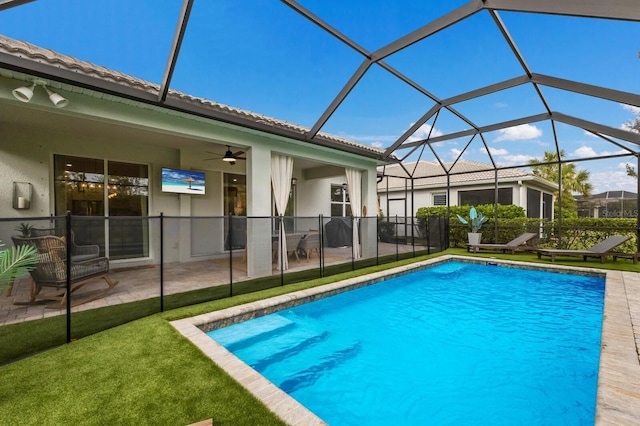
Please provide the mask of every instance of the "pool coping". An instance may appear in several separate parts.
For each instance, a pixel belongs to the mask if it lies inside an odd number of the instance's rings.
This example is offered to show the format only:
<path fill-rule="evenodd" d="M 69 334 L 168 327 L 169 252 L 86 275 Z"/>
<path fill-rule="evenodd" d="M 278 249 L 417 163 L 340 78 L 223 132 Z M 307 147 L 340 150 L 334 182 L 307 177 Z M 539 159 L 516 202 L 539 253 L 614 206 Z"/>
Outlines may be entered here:
<path fill-rule="evenodd" d="M 596 407 L 595 424 L 630 424 L 640 418 L 640 357 L 638 351 L 640 344 L 640 273 L 604 270 L 560 265 L 537 264 L 513 261 L 452 255 L 446 255 L 432 259 L 328 284 L 171 322 L 173 327 L 289 425 L 327 425 L 323 420 L 219 344 L 205 334 L 208 331 L 319 299 L 379 282 L 385 279 L 453 260 L 484 264 L 491 263 L 530 269 L 604 276 L 606 281 Z"/>

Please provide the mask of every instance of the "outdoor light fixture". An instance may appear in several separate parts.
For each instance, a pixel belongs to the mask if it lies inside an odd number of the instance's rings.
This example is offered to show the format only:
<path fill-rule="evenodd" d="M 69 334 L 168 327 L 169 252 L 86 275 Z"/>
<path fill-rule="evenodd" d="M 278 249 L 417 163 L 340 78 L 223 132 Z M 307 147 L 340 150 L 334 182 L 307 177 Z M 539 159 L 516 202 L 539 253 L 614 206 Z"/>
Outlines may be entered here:
<path fill-rule="evenodd" d="M 33 91 L 35 88 L 36 84 L 35 81 L 31 87 L 27 87 L 25 86 L 17 88 L 12 91 L 13 96 L 17 99 L 22 102 L 28 103 L 31 99 L 33 95 Z"/>
<path fill-rule="evenodd" d="M 236 159 L 230 149 L 230 146 L 227 146 L 227 150 L 222 159 L 223 161 L 228 162 L 232 164 L 235 164 Z"/>
<path fill-rule="evenodd" d="M 46 87 L 44 87 L 47 92 L 49 96 L 50 101 L 58 108 L 63 108 L 68 105 L 69 101 L 67 99 L 60 95 L 56 93 L 51 91 L 50 89 L 45 86 Z"/>
<path fill-rule="evenodd" d="M 62 96 L 52 91 L 46 86 L 46 82 L 39 80 L 35 80 L 30 87 L 25 86 L 17 88 L 12 91 L 13 96 L 18 100 L 22 102 L 28 103 L 33 96 L 36 85 L 41 85 L 45 89 L 48 94 L 49 98 L 55 107 L 59 108 L 63 108 L 68 105 L 69 101 Z"/>
<path fill-rule="evenodd" d="M 297 184 L 297 178 L 293 177 L 291 180 L 291 182 L 292 186 L 296 186 Z"/>

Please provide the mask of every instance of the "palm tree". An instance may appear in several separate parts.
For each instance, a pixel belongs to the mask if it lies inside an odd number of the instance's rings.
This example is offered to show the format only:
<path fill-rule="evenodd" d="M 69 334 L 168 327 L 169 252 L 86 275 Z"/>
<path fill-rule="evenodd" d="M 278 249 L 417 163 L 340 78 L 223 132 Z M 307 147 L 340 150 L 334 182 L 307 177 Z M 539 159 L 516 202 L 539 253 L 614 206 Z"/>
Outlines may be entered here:
<path fill-rule="evenodd" d="M 631 131 L 636 133 L 640 133 L 640 115 L 632 121 L 628 122 L 624 124 L 624 128 Z M 638 178 L 637 172 L 634 167 L 627 163 L 626 166 L 627 175 L 631 177 Z"/>
<path fill-rule="evenodd" d="M 577 193 L 586 198 L 590 197 L 593 186 L 588 182 L 590 175 L 588 170 L 577 170 L 574 163 L 562 163 L 562 179 L 561 183 L 562 191 L 562 206 L 563 218 L 573 218 L 577 217 L 577 204 L 573 195 Z M 542 160 L 533 159 L 528 162 L 532 165 L 532 170 L 534 174 L 552 182 L 560 183 L 559 176 L 559 158 L 562 159 L 566 155 L 564 150 L 560 150 L 559 154 L 554 152 L 546 151 L 543 156 Z M 556 190 L 555 197 L 559 195 Z"/>
<path fill-rule="evenodd" d="M 9 287 L 9 283 L 18 277 L 34 269 L 39 261 L 39 257 L 35 248 L 25 245 L 14 246 L 4 250 L 0 250 L 0 292 Z M 0 243 L 0 247 L 5 244 Z"/>

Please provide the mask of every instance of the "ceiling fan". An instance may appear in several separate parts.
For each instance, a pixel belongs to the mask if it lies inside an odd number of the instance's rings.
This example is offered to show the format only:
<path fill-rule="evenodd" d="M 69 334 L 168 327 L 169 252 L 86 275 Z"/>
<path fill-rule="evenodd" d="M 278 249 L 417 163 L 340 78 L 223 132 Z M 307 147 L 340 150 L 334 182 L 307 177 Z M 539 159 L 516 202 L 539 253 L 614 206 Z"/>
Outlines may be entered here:
<path fill-rule="evenodd" d="M 206 151 L 209 154 L 215 155 L 218 157 L 203 159 L 206 161 L 217 159 L 221 159 L 226 162 L 227 162 L 231 165 L 235 164 L 237 160 L 246 160 L 246 157 L 243 157 L 244 151 L 232 152 L 229 145 L 227 145 L 227 150 L 223 156 L 217 153 Z"/>

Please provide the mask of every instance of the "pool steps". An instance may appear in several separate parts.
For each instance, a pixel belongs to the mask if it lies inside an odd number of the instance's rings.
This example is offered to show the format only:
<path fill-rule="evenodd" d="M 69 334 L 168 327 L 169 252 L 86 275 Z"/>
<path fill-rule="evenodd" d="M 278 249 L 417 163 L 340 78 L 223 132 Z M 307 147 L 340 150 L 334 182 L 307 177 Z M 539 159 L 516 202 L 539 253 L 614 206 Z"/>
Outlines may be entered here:
<path fill-rule="evenodd" d="M 350 346 L 333 352 L 328 355 L 323 351 L 323 357 L 318 361 L 311 362 L 309 367 L 293 374 L 283 381 L 278 385 L 281 389 L 290 394 L 297 390 L 314 384 L 316 380 L 322 376 L 326 371 L 330 371 L 340 364 L 352 358 L 356 357 L 361 350 L 361 345 L 359 342 Z"/>
<path fill-rule="evenodd" d="M 314 326 L 312 318 L 304 318 L 302 327 L 280 315 L 270 315 L 256 318 L 252 328 L 231 326 L 209 332 L 208 335 L 226 347 L 250 366 L 272 380 L 277 385 L 286 392 L 292 392 L 303 387 L 311 385 L 329 368 L 342 363 L 355 356 L 361 349 L 361 344 L 353 339 L 345 339 L 325 331 L 320 331 Z M 285 377 L 275 377 L 271 370 L 271 366 L 281 366 L 295 362 L 295 364 L 282 370 L 296 372 Z M 299 366 L 299 361 L 292 361 L 292 356 L 305 352 L 307 363 Z M 255 350 L 254 345 L 260 345 L 260 351 Z M 262 356 L 265 352 L 270 353 L 267 357 Z"/>
<path fill-rule="evenodd" d="M 250 329 L 244 326 L 240 323 L 208 332 L 207 334 L 225 347 L 233 346 L 237 345 L 246 340 L 252 340 L 268 333 L 276 332 L 281 328 L 293 325 L 294 323 L 283 316 L 274 314 L 256 318 L 253 321 L 253 327 Z"/>
<path fill-rule="evenodd" d="M 260 355 L 258 360 L 255 359 L 256 352 L 253 347 L 248 347 L 243 350 L 235 351 L 234 353 L 258 371 L 263 371 L 268 367 L 285 359 L 299 354 L 306 351 L 309 348 L 320 344 L 328 338 L 329 334 L 327 331 L 320 334 L 313 333 L 303 330 L 295 330 L 290 333 L 272 340 L 262 346 L 269 354 L 267 357 L 262 356 L 263 351 L 259 351 Z"/>

